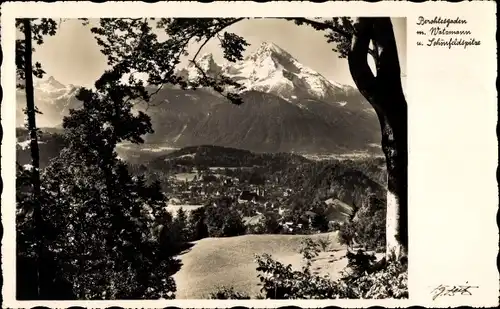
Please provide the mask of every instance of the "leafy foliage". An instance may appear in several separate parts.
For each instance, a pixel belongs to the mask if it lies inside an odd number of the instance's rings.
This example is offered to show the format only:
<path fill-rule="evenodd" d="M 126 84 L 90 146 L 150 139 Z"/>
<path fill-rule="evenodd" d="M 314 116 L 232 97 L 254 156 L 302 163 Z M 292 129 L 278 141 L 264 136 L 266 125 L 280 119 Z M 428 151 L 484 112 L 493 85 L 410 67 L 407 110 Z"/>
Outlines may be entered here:
<path fill-rule="evenodd" d="M 362 251 L 347 255 L 349 270 L 339 280 L 332 280 L 326 276 L 324 277 L 310 273 L 311 260 L 318 254 L 318 245 L 310 240 L 305 242 L 302 250 L 305 266 L 300 270 L 293 270 L 291 265 L 285 265 L 275 260 L 269 255 L 257 256 L 257 265 L 258 276 L 262 284 L 262 292 L 265 298 L 276 299 L 326 299 L 349 298 L 408 298 L 407 283 L 407 266 L 398 262 L 392 262 L 381 267 L 374 261 L 375 257 Z"/>
<path fill-rule="evenodd" d="M 280 184 L 293 189 L 300 198 L 312 201 L 319 201 L 333 197 L 337 198 L 354 207 L 359 207 L 367 196 L 373 193 L 383 199 L 385 191 L 384 186 L 387 175 L 384 166 L 383 159 L 374 158 L 376 159 L 356 160 L 328 160 L 303 164 L 299 167 L 291 165 L 276 173 Z"/>
<path fill-rule="evenodd" d="M 406 263 L 398 260 L 391 261 L 383 265 L 381 262 L 375 263 L 375 257 L 360 250 L 354 254 L 348 254 L 349 261 L 348 265 L 352 271 L 341 278 L 342 294 L 348 298 L 366 298 L 379 299 L 394 298 L 398 299 L 403 298 L 408 298 L 408 276 Z M 381 263 L 383 267 L 380 267 Z"/>
<path fill-rule="evenodd" d="M 178 230 L 180 235 L 179 240 L 180 242 L 184 242 L 188 240 L 188 232 L 187 219 L 187 215 L 186 211 L 182 208 L 179 208 L 176 215 L 174 222 Z"/>
<path fill-rule="evenodd" d="M 317 206 L 316 210 L 315 215 L 312 219 L 311 226 L 312 228 L 317 230 L 320 232 L 327 232 L 329 229 L 329 222 L 326 211 L 325 207 L 318 208 Z"/>
<path fill-rule="evenodd" d="M 310 26 L 316 30 L 326 32 L 325 36 L 328 43 L 334 43 L 333 51 L 338 53 L 340 58 L 347 58 L 348 52 L 349 52 L 353 34 L 356 32 L 352 18 L 348 17 L 336 17 L 331 19 L 315 18 L 317 19 L 299 18 L 287 18 L 285 19 L 293 21 L 298 25 L 306 25 Z"/>
<path fill-rule="evenodd" d="M 44 36 L 51 36 L 55 35 L 58 28 L 58 24 L 55 20 L 47 18 L 43 18 L 39 19 L 30 19 L 31 24 L 32 40 L 38 45 L 44 44 Z M 15 56 L 17 85 L 18 88 L 24 88 L 25 72 L 26 63 L 25 59 L 26 41 L 23 39 L 17 39 L 16 42 Z M 41 63 L 37 62 L 33 64 L 28 64 L 33 66 L 33 75 L 41 79 L 46 72 L 42 69 Z M 24 32 L 24 19 L 16 19 L 16 27 L 19 32 Z"/>
<path fill-rule="evenodd" d="M 263 230 L 264 228 L 265 233 L 272 234 L 276 234 L 280 232 L 281 231 L 281 227 L 279 223 L 279 219 L 275 212 L 265 212 L 264 215 Z"/>
<path fill-rule="evenodd" d="M 244 38 L 236 34 L 225 31 L 230 26 L 247 18 L 144 18 L 128 19 L 102 18 L 98 26 L 91 29 L 94 34 L 103 54 L 107 56 L 108 64 L 131 75 L 129 81 L 131 85 L 142 86 L 139 80 L 133 77 L 135 73 L 143 73 L 148 75 L 147 83 L 152 86 L 159 86 L 158 90 L 153 92 L 153 95 L 166 84 L 178 85 L 184 88 L 208 87 L 213 89 L 235 104 L 243 103 L 239 93 L 243 86 L 224 75 L 209 76 L 196 64 L 196 58 L 204 46 L 212 39 L 218 39 L 225 59 L 232 62 L 242 59 L 242 54 L 248 44 Z M 308 25 L 319 31 L 324 31 L 327 42 L 334 44 L 334 51 L 338 52 L 340 57 L 346 57 L 355 29 L 351 18 L 334 18 L 326 20 L 318 20 L 302 18 L 285 18 L 294 22 L 298 25 Z M 175 68 L 180 62 L 181 57 L 188 57 L 187 46 L 191 43 L 199 44 L 199 48 L 189 61 L 199 70 L 201 78 L 196 81 L 190 81 L 176 75 Z M 153 30 L 153 26 L 167 35 L 167 40 L 161 41 Z M 150 95 L 144 96 L 144 101 L 148 102 Z"/>
<path fill-rule="evenodd" d="M 325 277 L 322 277 L 312 274 L 310 270 L 311 263 L 311 259 L 317 255 L 319 251 L 317 245 L 312 240 L 308 239 L 303 245 L 301 252 L 306 263 L 301 271 L 293 270 L 291 265 L 285 265 L 272 259 L 270 255 L 266 254 L 256 257 L 258 267 L 255 269 L 259 272 L 258 277 L 261 282 L 262 286 L 261 290 L 265 298 L 276 299 L 336 299 L 339 292 L 337 287 L 334 282 Z"/>
<path fill-rule="evenodd" d="M 208 227 L 206 221 L 206 214 L 204 208 L 199 208 L 192 211 L 188 219 L 188 225 L 191 231 L 190 236 L 190 240 L 197 240 L 202 239 L 209 236 L 209 232 Z"/>
<path fill-rule="evenodd" d="M 147 82 L 152 87 L 156 86 L 160 87 L 153 94 L 160 90 L 165 84 L 178 85 L 183 88 L 210 87 L 227 98 L 233 103 L 242 104 L 241 98 L 233 91 L 229 89 L 238 90 L 242 86 L 225 76 L 212 77 L 208 76 L 198 67 L 203 78 L 197 81 L 188 81 L 175 74 L 175 68 L 180 62 L 180 58 L 188 55 L 186 49 L 190 42 L 202 42 L 204 38 L 212 38 L 218 36 L 225 55 L 230 62 L 240 58 L 242 49 L 247 43 L 240 37 L 234 34 L 226 33 L 221 37 L 217 35 L 225 28 L 242 19 L 224 18 L 206 18 L 188 19 L 178 18 L 174 19 L 164 18 L 158 20 L 145 18 L 141 19 L 127 19 L 105 18 L 100 20 L 99 26 L 91 29 L 94 34 L 103 54 L 107 56 L 108 62 L 115 69 L 129 76 L 128 83 L 141 92 L 141 99 L 148 103 L 151 94 L 147 93 L 141 80 L 134 77 L 135 73 L 143 73 L 148 75 Z M 168 35 L 168 39 L 163 41 L 159 40 L 157 34 L 151 30 L 154 26 Z M 198 53 L 196 53 L 191 61 L 197 66 L 195 59 Z"/>
<path fill-rule="evenodd" d="M 369 196 L 364 203 L 363 207 L 360 209 L 352 219 L 341 226 L 339 232 L 339 241 L 350 246 L 354 241 L 369 250 L 374 250 L 381 251 L 385 250 L 386 226 L 386 211 L 385 202 L 375 196 Z"/>
<path fill-rule="evenodd" d="M 64 278 L 72 284 L 73 293 L 78 299 L 174 298 L 175 284 L 170 276 L 175 269 L 175 264 L 171 257 L 162 253 L 158 230 L 168 222 L 168 215 L 163 207 L 165 200 L 158 182 L 147 185 L 144 177 L 130 175 L 126 164 L 119 160 L 115 151 L 116 144 L 122 141 L 142 143 L 141 135 L 152 131 L 149 117 L 143 113 L 133 114 L 128 98 L 141 95 L 136 89 L 120 82 L 123 72 L 114 69 L 104 73 L 96 84 L 97 90 L 81 89 L 77 98 L 83 102 L 83 108 L 70 111 L 70 116 L 64 119 L 63 124 L 68 145 L 49 165 L 42 174 L 43 196 L 40 201 L 44 226 L 44 246 L 59 263 Z M 17 226 L 22 240 L 19 247 L 21 256 L 30 256 L 33 234 L 28 226 L 34 223 L 25 215 Z M 21 215 L 26 206 L 22 198 L 17 200 Z"/>
<path fill-rule="evenodd" d="M 208 235 L 211 237 L 226 237 L 242 235 L 246 233 L 246 228 L 243 223 L 242 218 L 239 212 L 231 205 L 220 205 L 216 206 L 210 205 L 204 208 L 206 213 L 206 222 L 208 230 Z"/>
<path fill-rule="evenodd" d="M 229 287 L 221 286 L 216 288 L 215 292 L 210 293 L 209 298 L 212 299 L 250 299 L 249 295 L 245 293 L 235 291 L 233 287 Z"/>
<path fill-rule="evenodd" d="M 75 295 L 80 299 L 96 299 L 145 298 L 172 297 L 176 286 L 168 276 L 172 269 L 172 260 L 161 255 L 159 240 L 155 232 L 164 215 L 162 207 L 164 200 L 157 185 L 146 186 L 142 178 L 134 179 L 129 175 L 125 165 L 117 162 L 111 169 L 117 180 L 112 183 L 106 183 L 103 170 L 78 158 L 81 154 L 77 154 L 66 151 L 48 167 L 43 178 L 45 191 L 54 194 L 55 199 L 44 207 L 52 210 L 54 215 L 48 215 L 45 220 L 59 223 L 57 229 L 59 237 L 47 245 L 57 256 L 68 282 L 72 282 Z M 123 192 L 117 187 L 126 188 Z"/>
<path fill-rule="evenodd" d="M 323 251 L 327 251 L 332 242 L 329 236 L 323 236 L 318 238 L 317 242 L 319 246 L 322 250 Z"/>

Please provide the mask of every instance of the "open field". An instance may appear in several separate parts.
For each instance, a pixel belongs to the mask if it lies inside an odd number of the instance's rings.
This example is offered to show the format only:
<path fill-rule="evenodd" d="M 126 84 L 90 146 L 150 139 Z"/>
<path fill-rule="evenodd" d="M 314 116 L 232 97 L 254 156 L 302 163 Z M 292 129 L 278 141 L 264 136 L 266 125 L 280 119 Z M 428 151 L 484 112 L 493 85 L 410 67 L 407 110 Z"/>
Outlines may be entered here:
<path fill-rule="evenodd" d="M 196 242 L 190 250 L 179 256 L 183 266 L 174 276 L 177 286 L 176 299 L 197 299 L 208 298 L 209 293 L 214 291 L 217 286 L 233 286 L 236 291 L 245 292 L 254 297 L 260 290 L 256 269 L 255 254 L 269 253 L 275 259 L 285 264 L 290 264 L 297 269 L 302 266 L 302 258 L 299 252 L 302 240 L 307 237 L 315 238 L 328 236 L 331 240 L 330 248 L 325 252 L 321 252 L 312 265 L 312 271 L 321 274 L 328 274 L 333 278 L 337 277 L 347 264 L 347 259 L 343 258 L 346 249 L 338 243 L 336 232 L 312 235 L 247 235 L 235 237 L 219 238 L 206 238 Z"/>
<path fill-rule="evenodd" d="M 182 182 L 186 181 L 190 182 L 194 180 L 194 179 L 197 174 L 195 173 L 178 173 L 174 175 L 176 176 L 174 177 L 178 180 L 176 181 L 182 181 Z"/>

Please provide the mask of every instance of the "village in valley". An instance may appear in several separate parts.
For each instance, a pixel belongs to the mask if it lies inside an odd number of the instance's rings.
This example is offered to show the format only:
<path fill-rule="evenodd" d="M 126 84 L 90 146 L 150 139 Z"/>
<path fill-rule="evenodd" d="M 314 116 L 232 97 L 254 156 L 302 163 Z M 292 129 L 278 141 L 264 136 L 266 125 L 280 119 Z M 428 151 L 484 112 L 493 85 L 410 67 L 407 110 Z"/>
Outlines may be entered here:
<path fill-rule="evenodd" d="M 279 184 L 279 179 L 272 177 L 265 179 L 251 179 L 247 181 L 241 181 L 238 177 L 238 172 L 243 168 L 233 168 L 212 167 L 200 170 L 195 168 L 188 172 L 175 174 L 168 179 L 169 186 L 168 190 L 169 204 L 167 209 L 174 214 L 180 208 L 188 212 L 194 209 L 209 205 L 213 207 L 233 205 L 241 215 L 248 232 L 259 233 L 259 227 L 264 221 L 267 215 L 275 217 L 280 229 L 274 232 L 292 234 L 299 234 L 312 232 L 315 218 L 320 215 L 310 210 L 304 210 L 300 216 L 293 216 L 291 207 L 287 206 L 290 202 L 295 190 Z M 325 209 L 337 206 L 349 214 L 353 211 L 350 206 L 337 199 L 330 198 L 323 201 Z M 326 218 L 325 227 L 320 227 L 321 232 L 331 230 L 342 223 L 332 218 Z M 249 171 L 253 168 L 245 168 Z"/>

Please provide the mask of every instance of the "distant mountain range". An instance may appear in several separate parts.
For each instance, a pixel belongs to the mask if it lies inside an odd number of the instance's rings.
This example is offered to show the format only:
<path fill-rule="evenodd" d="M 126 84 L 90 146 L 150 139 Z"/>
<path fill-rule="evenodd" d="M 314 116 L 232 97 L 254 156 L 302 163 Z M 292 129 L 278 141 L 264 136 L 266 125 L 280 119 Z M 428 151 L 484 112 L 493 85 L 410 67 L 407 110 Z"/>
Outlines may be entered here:
<path fill-rule="evenodd" d="M 38 114 L 36 119 L 38 127 L 56 127 L 61 125 L 63 116 L 69 115 L 69 109 L 81 107 L 81 102 L 75 98 L 78 87 L 74 85 L 65 85 L 56 80 L 54 77 L 50 76 L 47 80 L 38 80 L 34 85 L 34 93 L 36 106 L 42 114 Z M 26 108 L 26 96 L 24 90 L 18 89 L 16 93 L 16 126 L 20 127 L 24 126 L 26 117 L 23 110 Z"/>
<path fill-rule="evenodd" d="M 238 148 L 259 152 L 292 152 L 313 154 L 354 152 L 361 151 L 379 153 L 380 131 L 378 120 L 372 108 L 355 88 L 330 81 L 320 74 L 298 62 L 293 56 L 273 43 L 264 43 L 254 52 L 237 63 L 217 64 L 211 54 L 203 55 L 197 62 L 207 75 L 225 74 L 244 85 L 245 89 L 241 94 L 244 102 L 241 106 L 233 105 L 220 95 L 209 89 L 185 90 L 172 86 L 163 87 L 153 99 L 148 109 L 143 105 L 136 105 L 139 110 L 146 110 L 151 117 L 155 133 L 146 137 L 147 143 L 166 145 L 177 148 L 201 145 L 213 145 Z M 51 77 L 35 85 L 35 96 L 38 109 L 43 113 L 36 118 L 39 126 L 59 126 L 70 108 L 77 108 L 81 105 L 75 98 L 76 87 L 72 85 L 66 86 Z M 17 116 L 18 126 L 22 125 L 24 118 L 25 97 L 23 92 L 17 92 Z M 201 77 L 198 70 L 192 63 L 177 73 L 193 80 Z"/>

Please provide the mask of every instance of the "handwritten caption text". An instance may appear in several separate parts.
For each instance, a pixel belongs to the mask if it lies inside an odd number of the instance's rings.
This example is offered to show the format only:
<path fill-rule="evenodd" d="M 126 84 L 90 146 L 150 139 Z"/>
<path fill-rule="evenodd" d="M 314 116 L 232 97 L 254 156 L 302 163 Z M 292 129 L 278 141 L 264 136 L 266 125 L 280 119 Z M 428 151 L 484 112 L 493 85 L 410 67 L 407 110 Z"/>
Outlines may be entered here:
<path fill-rule="evenodd" d="M 459 17 L 453 18 L 447 18 L 436 16 L 437 17 L 428 18 L 421 16 L 417 18 L 416 26 L 419 26 L 417 32 L 416 32 L 419 37 L 417 41 L 417 46 L 434 47 L 438 48 L 441 47 L 445 47 L 450 49 L 459 47 L 464 49 L 475 46 L 481 45 L 481 41 L 476 39 L 471 31 L 467 27 L 467 20 Z M 426 36 L 425 40 L 420 40 L 420 37 Z"/>

